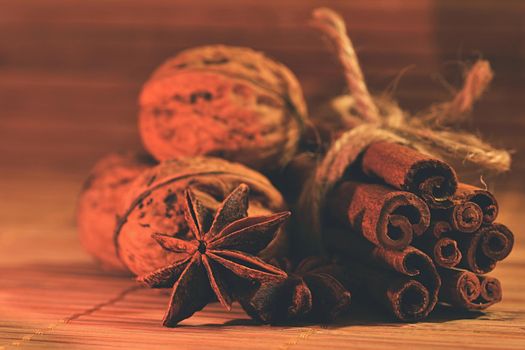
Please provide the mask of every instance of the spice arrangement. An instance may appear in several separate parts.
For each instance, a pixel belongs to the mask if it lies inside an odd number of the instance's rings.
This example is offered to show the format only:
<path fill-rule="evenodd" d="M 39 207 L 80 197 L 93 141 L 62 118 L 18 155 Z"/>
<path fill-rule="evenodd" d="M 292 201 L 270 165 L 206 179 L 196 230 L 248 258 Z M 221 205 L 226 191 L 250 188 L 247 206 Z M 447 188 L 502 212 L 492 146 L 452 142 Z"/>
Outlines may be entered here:
<path fill-rule="evenodd" d="M 266 216 L 247 216 L 248 202 L 248 186 L 243 184 L 238 187 L 222 202 L 214 215 L 191 189 L 186 190 L 185 197 L 184 216 L 192 238 L 183 239 L 164 234 L 154 234 L 153 237 L 164 250 L 178 254 L 182 257 L 159 269 L 139 277 L 139 281 L 153 288 L 174 287 L 169 308 L 164 320 L 164 325 L 171 326 L 188 317 L 208 304 L 214 295 L 221 304 L 230 309 L 235 294 L 242 294 L 242 290 L 237 292 L 235 287 L 251 288 L 232 279 L 234 276 L 245 280 L 248 285 L 254 284 L 263 285 L 284 278 L 285 273 L 251 254 L 257 254 L 273 240 L 276 230 L 291 213 L 283 212 Z"/>
<path fill-rule="evenodd" d="M 457 309 L 482 310 L 502 300 L 502 286 L 496 278 L 485 275 L 510 254 L 515 239 L 511 231 L 497 220 L 499 209 L 495 196 L 486 189 L 463 183 L 450 161 L 461 160 L 488 171 L 507 171 L 511 164 L 507 151 L 495 149 L 474 135 L 448 128 L 466 117 L 492 77 L 488 62 L 478 61 L 466 75 L 465 84 L 452 101 L 432 106 L 414 117 L 389 100 L 370 95 L 342 18 L 330 9 L 316 9 L 313 14 L 313 25 L 322 31 L 334 45 L 348 85 L 349 94 L 338 97 L 309 117 L 298 79 L 283 65 L 252 49 L 214 45 L 185 50 L 159 67 L 144 86 L 140 98 L 139 128 L 143 144 L 151 156 L 125 154 L 107 156 L 95 166 L 81 194 L 78 209 L 78 226 L 82 245 L 107 269 L 133 274 L 146 287 L 172 289 L 163 325 L 171 328 L 215 300 L 227 308 L 237 301 L 250 316 L 263 323 L 328 322 L 351 312 L 351 304 L 375 303 L 397 320 L 413 322 L 426 318 L 439 302 Z"/>

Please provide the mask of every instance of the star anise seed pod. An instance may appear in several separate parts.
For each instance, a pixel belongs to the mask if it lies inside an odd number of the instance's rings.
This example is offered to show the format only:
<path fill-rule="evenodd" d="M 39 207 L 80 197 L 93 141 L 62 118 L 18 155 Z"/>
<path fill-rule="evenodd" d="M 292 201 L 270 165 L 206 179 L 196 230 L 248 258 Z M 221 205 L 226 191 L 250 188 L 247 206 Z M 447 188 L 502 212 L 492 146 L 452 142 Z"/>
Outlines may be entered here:
<path fill-rule="evenodd" d="M 164 234 L 153 234 L 154 239 L 167 251 L 186 254 L 185 256 L 169 265 L 138 278 L 139 281 L 153 288 L 173 288 L 169 307 L 162 323 L 170 328 L 200 310 L 215 296 L 222 305 L 229 309 L 236 293 L 231 274 L 253 283 L 261 284 L 286 278 L 286 272 L 254 256 L 266 247 L 271 242 L 280 226 L 290 216 L 290 212 L 283 212 L 271 215 L 247 217 L 249 187 L 241 183 L 221 204 L 213 217 L 211 211 L 200 202 L 191 189 L 186 190 L 185 217 L 193 239 L 185 240 Z"/>
<path fill-rule="evenodd" d="M 310 257 L 303 260 L 289 275 L 285 280 L 263 284 L 256 292 L 241 299 L 241 305 L 250 316 L 265 323 L 280 324 L 295 321 L 331 321 L 349 310 L 351 298 L 350 293 L 339 280 L 342 276 L 338 266 L 318 257 Z"/>

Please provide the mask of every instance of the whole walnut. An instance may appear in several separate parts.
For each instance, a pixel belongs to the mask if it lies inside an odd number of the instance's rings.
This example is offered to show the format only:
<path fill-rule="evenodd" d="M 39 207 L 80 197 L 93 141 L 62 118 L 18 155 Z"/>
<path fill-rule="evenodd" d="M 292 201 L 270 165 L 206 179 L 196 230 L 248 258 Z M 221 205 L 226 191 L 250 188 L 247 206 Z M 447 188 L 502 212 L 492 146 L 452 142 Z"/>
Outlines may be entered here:
<path fill-rule="evenodd" d="M 154 160 L 146 156 L 132 153 L 119 154 L 114 153 L 106 156 L 98 161 L 85 182 L 79 197 L 77 208 L 77 223 L 79 236 L 81 243 L 88 253 L 97 259 L 105 269 L 115 271 L 127 271 L 126 267 L 120 262 L 115 253 L 115 246 L 113 242 L 113 237 L 117 221 L 117 210 L 120 202 L 132 182 L 141 172 L 155 164 Z"/>
<path fill-rule="evenodd" d="M 249 48 L 214 45 L 194 48 L 183 51 L 159 67 L 144 86 L 140 98 L 139 128 L 144 147 L 159 161 L 184 156 L 210 155 L 245 164 L 255 169 L 265 171 L 275 170 L 285 164 L 295 154 L 307 123 L 307 113 L 301 87 L 293 73 L 287 67 Z"/>
<path fill-rule="evenodd" d="M 197 194 L 203 205 L 215 210 L 228 194 L 241 184 L 247 184 L 250 190 L 248 215 L 252 216 L 273 214 L 287 208 L 279 191 L 275 189 L 265 176 L 240 164 L 213 157 L 194 157 L 192 158 L 181 158 L 162 162 L 157 166 L 142 173 L 131 185 L 123 200 L 119 214 L 121 220 L 115 232 L 118 255 L 124 264 L 136 275 L 142 275 L 168 265 L 181 258 L 180 254 L 164 250 L 152 236 L 154 234 L 166 234 L 182 238 L 188 238 L 189 230 L 184 216 L 185 190 L 189 187 Z M 282 229 L 259 256 L 267 259 L 285 254 L 287 247 L 286 234 Z"/>

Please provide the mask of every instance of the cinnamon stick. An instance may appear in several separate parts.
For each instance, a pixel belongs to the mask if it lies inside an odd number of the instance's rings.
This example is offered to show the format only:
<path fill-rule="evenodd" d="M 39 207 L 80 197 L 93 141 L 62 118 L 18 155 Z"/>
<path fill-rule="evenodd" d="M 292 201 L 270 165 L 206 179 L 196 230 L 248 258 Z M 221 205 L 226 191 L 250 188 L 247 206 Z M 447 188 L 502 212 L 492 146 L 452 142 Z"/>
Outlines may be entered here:
<path fill-rule="evenodd" d="M 422 237 L 413 243 L 415 247 L 421 250 L 432 258 L 432 259 L 437 266 L 449 268 L 454 267 L 461 261 L 462 256 L 456 241 L 450 238 L 446 237 L 437 238 L 433 237 Z"/>
<path fill-rule="evenodd" d="M 478 274 L 484 274 L 493 270 L 496 266 L 496 262 L 505 259 L 511 252 L 514 242 L 514 236 L 510 230 L 504 225 L 495 223 L 483 227 L 474 234 L 469 235 L 454 232 L 449 235 L 456 240 L 463 256 L 458 266 L 469 270 Z"/>
<path fill-rule="evenodd" d="M 456 200 L 452 200 L 453 205 L 448 208 L 438 208 L 432 210 L 432 217 L 440 220 L 450 222 L 451 228 L 457 231 L 468 233 L 473 233 L 479 229 L 484 220 L 484 215 L 482 210 L 479 205 L 473 202 L 462 200 Z"/>
<path fill-rule="evenodd" d="M 441 238 L 444 234 L 449 233 L 453 231 L 451 226 L 449 222 L 445 221 L 437 220 L 436 221 L 432 220 L 428 230 L 427 231 L 424 235 L 424 236 L 428 236 L 436 238 Z"/>
<path fill-rule="evenodd" d="M 502 289 L 501 284 L 499 280 L 493 277 L 487 276 L 479 276 L 481 283 L 481 296 L 485 301 L 491 305 L 498 302 L 502 301 Z"/>
<path fill-rule="evenodd" d="M 486 190 L 467 184 L 463 183 L 459 183 L 458 188 L 454 198 L 475 203 L 481 208 L 483 215 L 483 223 L 489 224 L 495 221 L 499 212 L 499 207 L 498 203 L 496 199 L 492 193 Z"/>
<path fill-rule="evenodd" d="M 405 146 L 388 142 L 376 142 L 367 147 L 362 156 L 362 169 L 366 175 L 382 179 L 386 183 L 398 189 L 408 191 L 416 194 L 420 196 L 430 205 L 437 207 L 446 206 L 456 191 L 458 179 L 455 172 L 449 165 L 442 161 L 432 157 L 423 154 L 415 150 Z"/>
<path fill-rule="evenodd" d="M 443 282 L 439 295 L 440 301 L 444 302 L 452 306 L 468 310 L 482 310 L 502 300 L 502 292 L 501 285 L 496 278 L 490 277 L 479 276 L 469 271 L 453 269 L 440 269 L 439 272 Z"/>
<path fill-rule="evenodd" d="M 514 235 L 504 224 L 495 223 L 485 227 L 480 231 L 484 233 L 483 240 L 481 247 L 484 254 L 488 257 L 497 261 L 500 261 L 506 258 L 510 253 L 513 247 L 514 243 Z"/>
<path fill-rule="evenodd" d="M 329 198 L 328 204 L 329 217 L 332 217 L 340 223 L 347 226 L 374 244 L 384 248 L 401 250 L 407 247 L 415 236 L 420 235 L 427 230 L 430 222 L 430 213 L 426 204 L 417 196 L 408 192 L 395 190 L 379 184 L 368 184 L 350 181 L 345 181 L 337 188 L 333 192 Z"/>
<path fill-rule="evenodd" d="M 342 257 L 347 265 L 350 283 L 354 280 L 356 284 L 364 286 L 375 298 L 387 306 L 399 320 L 408 321 L 414 321 L 426 317 L 433 309 L 438 299 L 438 292 L 441 284 L 441 280 L 431 259 L 425 254 L 419 250 L 410 246 L 400 251 L 383 249 L 352 233 L 336 228 L 328 228 L 325 234 L 325 243 L 329 249 Z"/>
<path fill-rule="evenodd" d="M 377 302 L 390 311 L 391 314 L 398 320 L 408 322 L 414 322 L 427 316 L 433 308 L 429 291 L 421 282 L 398 273 L 384 269 L 370 266 L 354 261 L 347 261 L 346 266 L 347 278 L 349 282 L 347 288 L 351 291 L 355 301 L 360 299 Z"/>

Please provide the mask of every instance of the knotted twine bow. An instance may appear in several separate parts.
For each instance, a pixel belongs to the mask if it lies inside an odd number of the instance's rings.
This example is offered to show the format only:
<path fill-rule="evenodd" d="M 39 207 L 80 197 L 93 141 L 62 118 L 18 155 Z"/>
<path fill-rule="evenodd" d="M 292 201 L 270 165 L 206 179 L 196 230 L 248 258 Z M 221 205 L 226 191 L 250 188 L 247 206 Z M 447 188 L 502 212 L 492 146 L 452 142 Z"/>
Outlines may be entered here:
<path fill-rule="evenodd" d="M 313 25 L 321 30 L 334 45 L 344 71 L 346 82 L 351 94 L 340 97 L 334 101 L 334 106 L 344 106 L 341 116 L 343 125 L 349 129 L 334 142 L 316 169 L 315 173 L 306 184 L 298 204 L 298 209 L 301 214 L 303 226 L 302 231 L 309 236 L 307 249 L 311 251 L 320 249 L 321 229 L 321 213 L 326 195 L 343 176 L 346 170 L 367 146 L 376 141 L 389 141 L 404 144 L 424 153 L 440 158 L 446 157 L 466 161 L 485 169 L 500 172 L 509 170 L 511 161 L 510 152 L 494 148 L 473 134 L 449 129 L 465 120 L 472 108 L 474 102 L 479 99 L 493 77 L 489 62 L 481 60 L 474 64 L 467 74 L 463 87 L 451 101 L 432 106 L 424 113 L 414 116 L 401 109 L 394 101 L 372 97 L 368 90 L 353 46 L 346 32 L 346 28 L 341 16 L 332 10 L 325 8 L 320 8 L 313 11 Z"/>

